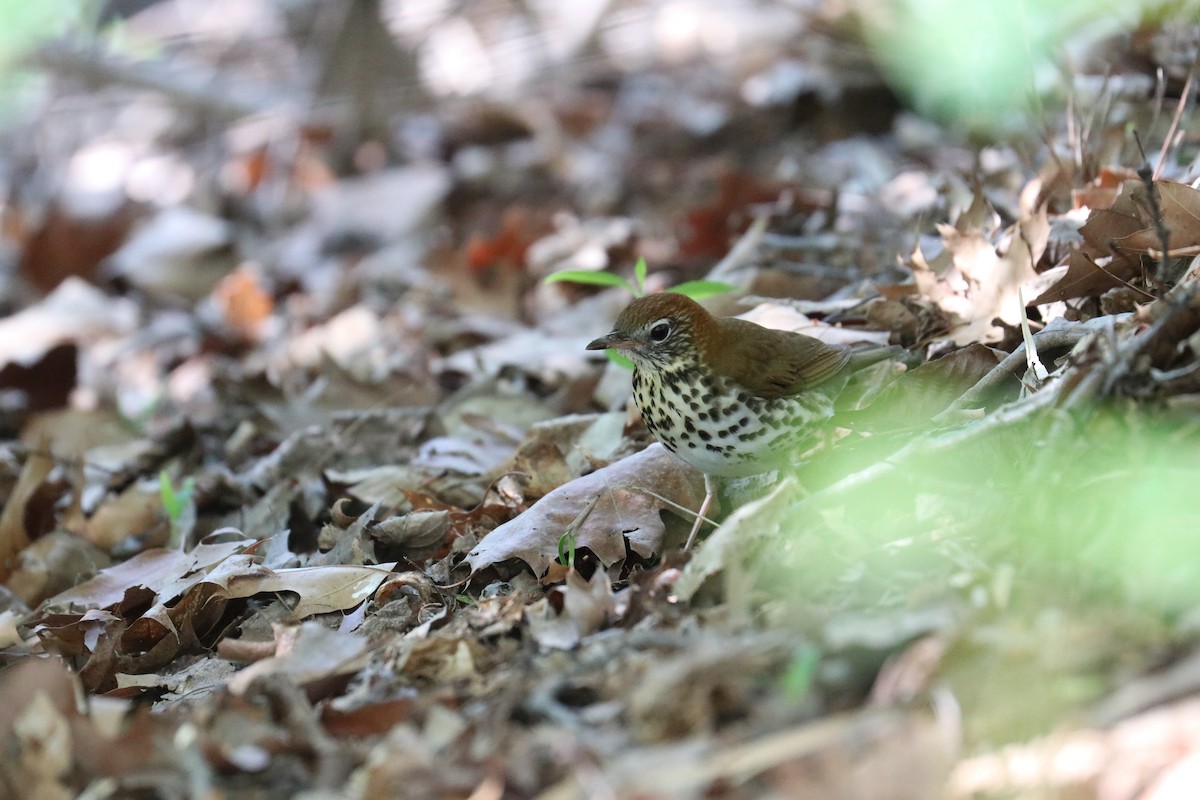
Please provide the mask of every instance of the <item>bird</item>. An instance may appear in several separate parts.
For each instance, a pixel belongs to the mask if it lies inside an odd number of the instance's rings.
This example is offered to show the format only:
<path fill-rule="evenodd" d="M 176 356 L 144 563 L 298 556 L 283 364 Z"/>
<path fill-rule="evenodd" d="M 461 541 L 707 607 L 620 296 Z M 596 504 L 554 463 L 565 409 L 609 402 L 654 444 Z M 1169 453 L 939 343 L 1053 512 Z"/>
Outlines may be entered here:
<path fill-rule="evenodd" d="M 634 362 L 633 398 L 648 429 L 670 452 L 704 474 L 705 496 L 683 549 L 690 549 L 715 495 L 718 478 L 750 476 L 789 465 L 822 422 L 833 416 L 835 391 L 813 391 L 845 368 L 851 357 L 851 349 L 798 333 L 766 328 L 746 320 L 714 316 L 694 300 L 679 293 L 665 292 L 636 298 L 619 315 L 611 332 L 588 343 L 587 350 L 618 350 Z"/>

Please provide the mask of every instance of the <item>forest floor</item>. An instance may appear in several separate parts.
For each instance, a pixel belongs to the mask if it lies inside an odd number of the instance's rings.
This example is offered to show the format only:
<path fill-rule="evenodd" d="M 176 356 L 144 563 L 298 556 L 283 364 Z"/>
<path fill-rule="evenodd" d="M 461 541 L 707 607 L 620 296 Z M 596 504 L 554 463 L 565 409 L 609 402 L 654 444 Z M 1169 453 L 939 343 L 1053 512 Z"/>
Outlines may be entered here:
<path fill-rule="evenodd" d="M 0 283 L 0 797 L 327 798 L 1045 798 L 1113 800 L 1192 798 L 1200 774 L 1200 376 L 1200 169 L 1193 74 L 1200 25 L 1147 11 L 1120 30 L 1069 39 L 1036 103 L 968 136 L 963 118 L 922 116 L 919 90 L 901 91 L 864 13 L 836 4 L 578 3 L 570 20 L 519 2 L 392 13 L 405 4 L 167 0 L 112 23 L 92 41 L 47 39 L 24 62 L 33 78 L 4 131 Z M 852 345 L 895 345 L 905 353 L 853 376 L 817 446 L 794 469 L 725 485 L 697 546 L 681 548 L 703 494 L 702 476 L 661 449 L 630 405 L 630 370 L 587 349 L 634 296 L 697 281 L 710 309 Z"/>

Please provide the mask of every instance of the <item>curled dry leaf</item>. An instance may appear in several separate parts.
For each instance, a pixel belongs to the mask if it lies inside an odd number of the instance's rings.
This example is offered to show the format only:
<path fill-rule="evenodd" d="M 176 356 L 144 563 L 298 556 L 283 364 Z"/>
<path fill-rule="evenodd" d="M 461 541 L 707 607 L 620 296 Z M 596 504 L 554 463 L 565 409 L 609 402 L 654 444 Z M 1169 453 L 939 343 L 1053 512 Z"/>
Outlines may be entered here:
<path fill-rule="evenodd" d="M 559 541 L 590 503 L 596 503 L 573 531 L 575 548 L 590 550 L 605 568 L 624 560 L 627 546 L 639 557 L 648 558 L 660 550 L 664 531 L 662 512 L 671 509 L 650 491 L 686 509 L 697 509 L 703 498 L 702 477 L 655 443 L 643 451 L 562 486 L 547 495 L 524 513 L 491 531 L 466 558 L 473 574 L 491 565 L 511 559 L 523 561 L 540 577 L 558 553 Z"/>
<path fill-rule="evenodd" d="M 371 535 L 380 542 L 400 547 L 406 551 L 421 552 L 428 552 L 440 546 L 451 527 L 451 513 L 446 510 L 433 510 L 429 511 L 416 511 L 400 516 L 395 516 L 381 521 L 371 529 Z"/>
<path fill-rule="evenodd" d="M 620 450 L 626 415 L 622 411 L 604 414 L 572 415 L 534 424 L 521 444 L 501 471 L 505 473 L 520 473 L 528 478 L 522 482 L 522 496 L 532 499 L 541 498 L 554 489 L 610 460 Z"/>
<path fill-rule="evenodd" d="M 536 641 L 544 648 L 567 649 L 574 647 L 585 637 L 600 630 L 617 616 L 617 607 L 608 575 L 602 570 L 596 570 L 590 580 L 583 578 L 577 570 L 572 569 L 567 572 L 565 584 L 550 591 L 562 595 L 561 611 L 556 612 L 554 603 L 547 597 L 527 606 L 525 618 Z"/>
<path fill-rule="evenodd" d="M 272 570 L 249 563 L 249 559 L 231 558 L 226 563 L 232 565 L 240 560 L 241 569 L 222 570 L 223 574 L 220 579 L 208 578 L 223 588 L 228 598 L 242 598 L 261 593 L 293 592 L 300 598 L 292 610 L 292 620 L 299 620 L 308 616 L 353 608 L 371 596 L 395 566 L 395 562 L 373 566 L 330 566 Z"/>
<path fill-rule="evenodd" d="M 368 642 L 363 637 L 332 630 L 315 622 L 306 622 L 295 628 L 284 628 L 278 631 L 275 656 L 255 662 L 230 678 L 228 685 L 231 692 L 238 695 L 243 694 L 252 681 L 262 676 L 275 674 L 284 675 L 301 686 L 339 674 L 356 670 L 362 666 L 357 660 L 367 650 Z"/>
<path fill-rule="evenodd" d="M 162 496 L 157 486 L 146 482 L 132 484 L 119 494 L 107 497 L 83 526 L 83 536 L 95 546 L 110 552 L 127 540 L 136 537 L 142 541 L 142 545 L 162 546 L 166 544 L 170 533 L 170 524 L 163 506 Z"/>

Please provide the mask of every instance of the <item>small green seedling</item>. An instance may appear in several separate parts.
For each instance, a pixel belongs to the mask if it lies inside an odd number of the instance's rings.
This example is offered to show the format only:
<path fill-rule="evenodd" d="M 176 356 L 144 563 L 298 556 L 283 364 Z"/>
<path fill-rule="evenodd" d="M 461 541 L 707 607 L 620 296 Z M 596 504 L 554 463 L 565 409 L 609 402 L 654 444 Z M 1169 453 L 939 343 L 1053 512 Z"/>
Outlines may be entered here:
<path fill-rule="evenodd" d="M 568 530 L 558 539 L 558 562 L 570 569 L 574 569 L 576 554 L 574 534 L 572 530 Z"/>
<path fill-rule="evenodd" d="M 171 527 L 171 546 L 178 546 L 181 530 L 181 525 L 184 513 L 190 503 L 195 487 L 194 478 L 188 477 L 178 489 L 174 487 L 166 470 L 160 470 L 160 497 Z"/>
<path fill-rule="evenodd" d="M 559 563 L 574 570 L 576 559 L 576 545 L 575 532 L 579 530 L 596 506 L 601 496 L 596 494 L 571 522 L 560 537 L 557 546 Z"/>
<path fill-rule="evenodd" d="M 637 298 L 645 295 L 645 286 L 648 274 L 648 268 L 644 258 L 638 258 L 634 270 L 635 282 L 614 273 L 578 270 L 567 270 L 551 274 L 544 279 L 544 283 L 567 282 L 591 285 L 623 287 Z M 685 282 L 671 288 L 667 291 L 681 294 L 697 300 L 736 290 L 738 287 L 723 282 L 707 280 L 695 280 Z"/>
<path fill-rule="evenodd" d="M 816 673 L 816 669 L 820 662 L 820 654 L 817 649 L 810 647 L 804 647 L 796 652 L 782 677 L 782 688 L 785 697 L 794 702 L 802 701 L 811 690 Z"/>
<path fill-rule="evenodd" d="M 639 258 L 634 267 L 634 283 L 615 273 L 577 270 L 567 270 L 551 274 L 544 279 L 544 283 L 571 282 L 582 284 L 625 288 L 635 297 L 645 296 L 645 286 L 648 274 L 648 268 L 644 258 Z M 669 289 L 668 291 L 681 294 L 695 300 L 703 299 L 726 292 L 735 291 L 738 287 L 723 282 L 706 280 L 695 280 L 685 282 Z M 632 369 L 633 365 L 631 361 L 618 353 L 608 350 L 605 354 L 610 360 L 627 369 Z"/>

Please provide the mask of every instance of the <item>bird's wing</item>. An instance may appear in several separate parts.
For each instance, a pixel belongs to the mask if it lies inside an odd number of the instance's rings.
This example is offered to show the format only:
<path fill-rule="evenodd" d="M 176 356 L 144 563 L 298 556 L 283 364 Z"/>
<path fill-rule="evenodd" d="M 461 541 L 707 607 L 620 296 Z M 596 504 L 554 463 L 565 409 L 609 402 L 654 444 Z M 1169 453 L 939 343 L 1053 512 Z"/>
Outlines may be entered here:
<path fill-rule="evenodd" d="M 774 398 L 798 393 L 818 384 L 833 376 L 845 365 L 850 356 L 850 348 L 831 345 L 809 336 L 797 333 L 764 328 L 744 320 L 722 318 L 719 356 L 714 364 L 715 370 L 757 395 L 767 398 Z"/>

